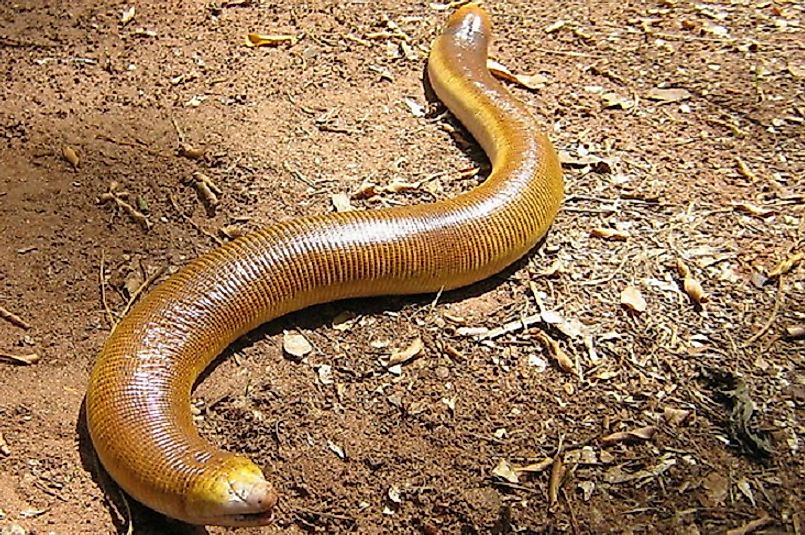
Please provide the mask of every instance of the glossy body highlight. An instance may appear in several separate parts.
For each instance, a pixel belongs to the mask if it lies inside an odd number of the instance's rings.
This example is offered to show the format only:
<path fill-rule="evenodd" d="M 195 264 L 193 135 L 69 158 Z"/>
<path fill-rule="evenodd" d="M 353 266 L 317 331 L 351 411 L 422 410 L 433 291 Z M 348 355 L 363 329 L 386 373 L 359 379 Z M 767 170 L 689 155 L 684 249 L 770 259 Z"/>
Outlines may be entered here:
<path fill-rule="evenodd" d="M 278 497 L 257 466 L 246 458 L 217 449 L 202 439 L 193 425 L 190 408 L 192 386 L 202 371 L 235 339 L 267 321 L 314 304 L 355 297 L 433 292 L 467 285 L 495 274 L 530 250 L 546 233 L 560 207 L 563 191 L 561 168 L 555 151 L 525 107 L 489 74 L 485 64 L 491 31 L 489 17 L 479 6 L 469 3 L 451 16 L 442 34 L 434 41 L 428 63 L 428 76 L 436 94 L 479 142 L 492 162 L 492 174 L 477 188 L 454 198 L 432 204 L 311 216 L 280 223 L 235 240 L 194 260 L 135 305 L 106 341 L 91 374 L 86 401 L 88 429 L 102 464 L 123 489 L 140 502 L 171 517 L 197 524 L 258 525 L 269 522 Z"/>

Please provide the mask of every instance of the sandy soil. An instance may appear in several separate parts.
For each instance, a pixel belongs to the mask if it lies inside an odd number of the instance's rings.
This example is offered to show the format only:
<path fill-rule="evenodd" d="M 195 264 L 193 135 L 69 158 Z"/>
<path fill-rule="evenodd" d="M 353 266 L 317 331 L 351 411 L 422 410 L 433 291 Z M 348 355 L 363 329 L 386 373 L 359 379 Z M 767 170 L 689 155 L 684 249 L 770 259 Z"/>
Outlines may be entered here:
<path fill-rule="evenodd" d="M 333 303 L 280 319 L 239 341 L 196 392 L 199 428 L 215 444 L 248 454 L 264 467 L 283 495 L 277 522 L 264 533 L 726 533 L 801 533 L 805 474 L 803 459 L 804 342 L 792 335 L 805 323 L 805 270 L 796 255 L 803 251 L 805 181 L 802 6 L 794 2 L 536 1 L 487 1 L 496 21 L 495 57 L 519 74 L 538 75 L 535 90 L 512 84 L 565 155 L 567 201 L 544 245 L 494 280 L 448 295 Z M 295 216 L 333 211 L 333 195 L 354 193 L 365 181 L 379 185 L 377 197 L 350 201 L 357 208 L 429 202 L 467 190 L 489 170 L 482 155 L 432 97 L 422 83 L 427 48 L 449 11 L 423 1 L 231 1 L 135 2 L 20 0 L 0 5 L 0 304 L 29 327 L 0 318 L 0 532 L 18 525 L 32 533 L 125 533 L 131 522 L 136 533 L 195 532 L 130 502 L 98 470 L 79 415 L 88 372 L 115 319 L 149 276 L 162 277 L 224 238 L 219 230 L 250 229 Z M 147 230 L 113 202 L 98 202 L 114 181 L 150 222 Z M 198 171 L 222 190 L 216 211 L 207 210 L 189 180 Z M 275 47 L 247 48 L 242 37 L 249 32 L 295 35 L 298 40 Z M 285 331 L 301 333 L 314 349 L 301 360 L 282 354 Z M 382 361 L 420 338 L 424 349 L 399 370 L 387 370 Z M 685 291 L 680 260 L 708 296 L 700 307 Z M 547 334 L 575 366 L 565 372 L 539 338 Z M 646 310 L 637 313 L 621 302 L 628 287 L 640 291 Z M 81 159 L 75 169 L 62 154 L 66 145 Z M 196 159 L 181 154 L 181 145 L 206 151 Z M 28 366 L 11 359 L 32 354 L 41 358 Z M 124 25 L 120 16 L 133 4 L 135 17 Z M 383 188 L 396 181 L 416 186 Z"/>

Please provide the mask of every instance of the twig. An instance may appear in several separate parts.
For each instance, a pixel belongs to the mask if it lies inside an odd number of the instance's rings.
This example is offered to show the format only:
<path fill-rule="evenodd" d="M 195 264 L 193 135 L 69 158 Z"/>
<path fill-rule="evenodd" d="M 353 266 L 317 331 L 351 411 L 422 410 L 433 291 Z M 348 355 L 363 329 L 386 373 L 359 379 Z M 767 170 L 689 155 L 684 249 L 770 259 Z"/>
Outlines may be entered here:
<path fill-rule="evenodd" d="M 122 209 L 133 219 L 143 227 L 146 231 L 150 230 L 152 225 L 147 216 L 126 201 L 122 197 L 129 194 L 126 192 L 120 192 L 116 191 L 118 185 L 116 182 L 112 182 L 109 187 L 108 191 L 99 197 L 100 202 L 103 203 L 110 201 L 114 201 L 118 207 Z"/>
<path fill-rule="evenodd" d="M 175 129 L 179 143 L 184 145 L 185 141 L 185 137 L 184 134 L 179 126 L 177 121 L 176 121 L 175 117 L 171 117 L 171 121 Z"/>
<path fill-rule="evenodd" d="M 746 535 L 766 526 L 772 522 L 772 519 L 767 515 L 760 518 L 751 521 L 741 527 L 732 529 L 727 531 L 725 535 Z"/>
<path fill-rule="evenodd" d="M 126 513 L 126 517 L 127 527 L 126 535 L 134 535 L 134 520 L 132 515 L 131 510 L 126 494 L 122 490 L 118 488 L 122 503 L 123 502 Z"/>
<path fill-rule="evenodd" d="M 114 328 L 116 322 L 107 301 L 105 286 L 105 251 L 102 249 L 99 272 L 99 280 L 102 304 L 104 308 L 109 325 Z"/>
<path fill-rule="evenodd" d="M 2 318 L 17 326 L 26 330 L 30 329 L 31 325 L 24 320 L 19 316 L 15 314 L 0 306 L 0 318 Z"/>
<path fill-rule="evenodd" d="M 741 345 L 742 349 L 748 347 L 769 330 L 775 321 L 779 311 L 783 298 L 785 289 L 784 282 L 784 277 L 781 273 L 778 277 L 778 289 L 772 311 L 768 319 L 761 329 L 754 335 Z"/>
<path fill-rule="evenodd" d="M 182 211 L 173 195 L 169 195 L 169 199 L 171 204 L 175 210 L 182 219 L 187 222 L 195 229 L 199 232 L 210 238 L 218 245 L 223 245 L 223 241 L 215 235 L 206 230 L 200 226 Z"/>
<path fill-rule="evenodd" d="M 40 359 L 39 355 L 35 353 L 24 355 L 16 355 L 3 352 L 0 352 L 0 360 L 8 360 L 13 362 L 19 364 L 29 365 L 37 363 Z"/>
<path fill-rule="evenodd" d="M 166 267 L 162 266 L 144 280 L 144 281 L 131 295 L 123 310 L 118 317 L 121 318 L 125 317 L 131 307 L 143 291 L 147 289 L 155 280 L 165 272 Z M 120 320 L 117 321 L 112 329 L 113 332 Z"/>
<path fill-rule="evenodd" d="M 578 535 L 579 531 L 578 525 L 574 510 L 566 491 L 565 488 L 562 488 L 561 491 L 562 496 L 567 504 L 568 510 L 570 517 L 574 535 Z"/>

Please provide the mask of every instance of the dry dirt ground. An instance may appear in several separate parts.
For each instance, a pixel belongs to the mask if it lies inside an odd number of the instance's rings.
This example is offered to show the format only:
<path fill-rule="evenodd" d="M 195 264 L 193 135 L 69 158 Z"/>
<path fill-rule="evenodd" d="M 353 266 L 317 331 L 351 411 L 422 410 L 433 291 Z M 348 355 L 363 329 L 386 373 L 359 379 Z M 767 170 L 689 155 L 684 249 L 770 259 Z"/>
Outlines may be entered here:
<path fill-rule="evenodd" d="M 545 243 L 512 269 L 474 288 L 437 297 L 376 299 L 328 304 L 275 321 L 235 345 L 195 393 L 198 425 L 209 441 L 254 457 L 282 492 L 277 522 L 264 533 L 802 533 L 805 489 L 803 342 L 796 334 L 805 322 L 805 270 L 801 261 L 805 220 L 802 3 L 761 1 L 487 1 L 497 26 L 493 55 L 535 87 L 509 84 L 546 128 L 565 159 L 566 202 Z M 426 89 L 422 75 L 429 44 L 451 9 L 424 1 L 96 1 L 17 0 L 0 5 L 0 307 L 23 320 L 0 319 L 0 530 L 17 525 L 32 533 L 142 533 L 195 532 L 128 501 L 98 472 L 80 415 L 88 371 L 112 324 L 149 277 L 162 278 L 231 233 L 304 214 L 329 212 L 348 198 L 356 209 L 429 202 L 469 189 L 489 171 L 483 156 Z M 218 208 L 207 211 L 192 178 L 199 171 L 220 188 Z M 246 33 L 291 34 L 295 40 L 272 47 L 244 47 Z M 284 332 L 301 334 L 313 347 L 301 360 L 283 353 Z M 151 227 L 149 231 L 114 200 L 99 202 L 112 182 Z M 422 341 L 422 349 L 398 368 L 385 366 L 390 355 Z M 551 340 L 569 361 L 570 372 L 560 367 Z M 352 195 L 366 183 L 376 184 L 374 195 Z M 72 148 L 80 160 L 74 170 L 62 148 Z M 33 353 L 40 359 L 28 365 L 13 360 Z M 697 281 L 708 299 L 697 305 Z"/>

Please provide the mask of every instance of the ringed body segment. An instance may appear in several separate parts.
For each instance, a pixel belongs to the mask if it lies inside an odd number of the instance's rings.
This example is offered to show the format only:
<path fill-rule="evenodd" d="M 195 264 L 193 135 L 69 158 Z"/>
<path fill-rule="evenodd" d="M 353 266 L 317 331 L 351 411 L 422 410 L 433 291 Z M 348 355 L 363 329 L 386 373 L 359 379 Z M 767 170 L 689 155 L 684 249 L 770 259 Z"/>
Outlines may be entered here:
<path fill-rule="evenodd" d="M 559 208 L 564 190 L 557 154 L 526 108 L 489 74 L 486 65 L 488 43 L 491 33 L 489 16 L 472 3 L 455 12 L 433 44 L 428 63 L 428 76 L 435 93 L 480 143 L 493 165 L 489 178 L 475 189 L 452 199 L 425 205 L 311 216 L 280 223 L 238 239 L 197 258 L 153 290 L 129 312 L 106 341 L 91 374 L 86 400 L 88 426 L 92 442 L 105 469 L 127 493 L 152 509 L 189 523 L 239 526 L 268 524 L 278 497 L 257 466 L 248 459 L 215 448 L 202 439 L 193 425 L 190 408 L 192 387 L 202 371 L 233 341 L 264 322 L 311 305 L 346 298 L 394 294 L 426 293 L 468 285 L 498 272 L 530 250 L 548 230 Z"/>

